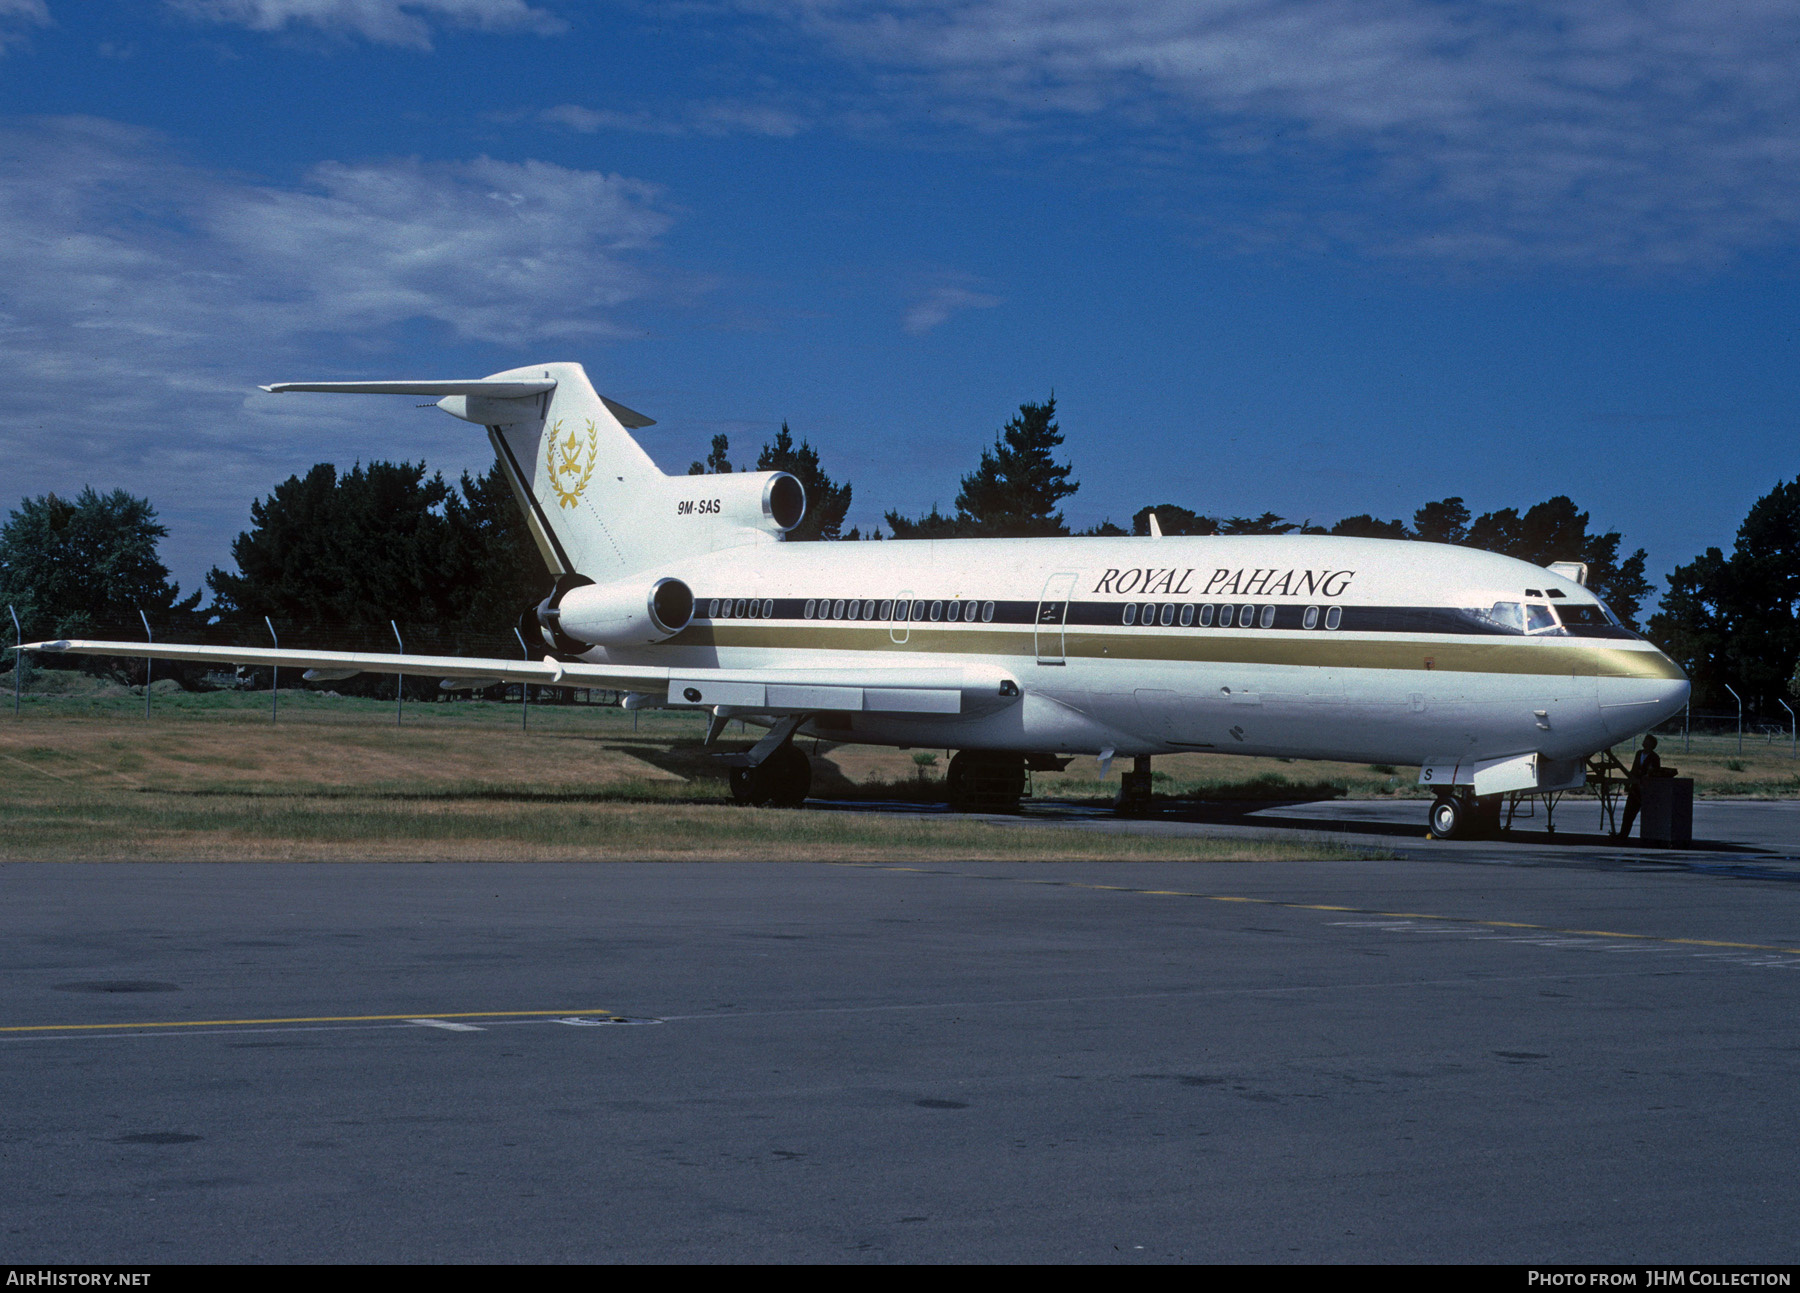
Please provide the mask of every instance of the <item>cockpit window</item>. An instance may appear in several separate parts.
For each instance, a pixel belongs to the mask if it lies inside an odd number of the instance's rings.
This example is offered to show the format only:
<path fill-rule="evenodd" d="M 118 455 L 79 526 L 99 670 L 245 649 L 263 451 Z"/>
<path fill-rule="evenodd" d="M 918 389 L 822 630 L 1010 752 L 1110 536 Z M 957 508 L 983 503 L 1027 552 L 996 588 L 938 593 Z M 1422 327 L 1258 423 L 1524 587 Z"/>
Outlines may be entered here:
<path fill-rule="evenodd" d="M 1527 604 L 1526 609 L 1526 632 L 1531 633 L 1553 631 L 1559 627 L 1554 614 L 1548 605 L 1538 604 Z"/>
<path fill-rule="evenodd" d="M 1599 606 L 1574 603 L 1564 603 L 1558 610 L 1565 625 L 1570 627 L 1595 628 L 1603 627 L 1608 623 Z"/>
<path fill-rule="evenodd" d="M 1522 604 L 1514 602 L 1498 602 L 1486 614 L 1489 619 L 1508 630 L 1521 633 L 1525 631 L 1525 620 Z"/>

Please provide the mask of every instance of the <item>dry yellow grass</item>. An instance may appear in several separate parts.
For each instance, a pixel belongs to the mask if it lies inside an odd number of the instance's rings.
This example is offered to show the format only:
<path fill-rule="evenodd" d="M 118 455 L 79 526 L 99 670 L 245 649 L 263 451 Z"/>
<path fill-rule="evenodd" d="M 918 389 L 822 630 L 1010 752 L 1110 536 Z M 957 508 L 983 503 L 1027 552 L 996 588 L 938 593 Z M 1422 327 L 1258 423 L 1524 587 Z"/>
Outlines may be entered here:
<path fill-rule="evenodd" d="M 19 720 L 0 719 L 0 860 L 593 860 L 620 859 L 870 860 L 971 859 L 1223 860 L 1367 856 L 1366 852 L 1287 841 L 1176 840 L 862 812 L 749 810 L 729 805 L 719 769 L 695 746 L 693 724 L 661 715 L 653 730 L 632 731 L 629 717 L 600 709 L 543 717 L 528 735 L 468 708 L 460 721 L 433 713 L 397 730 L 363 708 L 350 706 L 333 719 L 295 714 L 277 726 L 250 709 L 166 713 L 150 720 L 116 713 L 76 714 L 38 707 Z M 887 774 L 888 765 L 866 765 L 839 748 L 818 759 L 821 783 L 842 783 L 860 771 Z M 885 751 L 897 770 L 915 768 L 908 755 Z"/>

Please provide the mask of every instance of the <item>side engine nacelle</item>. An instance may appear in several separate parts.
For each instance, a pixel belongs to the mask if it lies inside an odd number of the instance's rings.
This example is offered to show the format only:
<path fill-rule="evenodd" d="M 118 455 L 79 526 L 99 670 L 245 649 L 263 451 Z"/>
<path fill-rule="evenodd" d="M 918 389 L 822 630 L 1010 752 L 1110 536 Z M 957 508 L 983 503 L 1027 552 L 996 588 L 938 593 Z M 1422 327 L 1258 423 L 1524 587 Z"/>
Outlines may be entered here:
<path fill-rule="evenodd" d="M 758 472 L 669 477 L 669 486 L 677 522 L 701 521 L 723 528 L 755 529 L 772 534 L 784 534 L 799 524 L 807 509 L 803 484 L 787 472 Z"/>
<path fill-rule="evenodd" d="M 630 646 L 659 643 L 684 630 L 692 619 L 695 607 L 693 592 L 682 580 L 637 578 L 607 585 L 585 583 L 574 586 L 562 585 L 537 608 L 536 616 L 546 644 L 566 653 L 576 653 L 592 646 Z"/>

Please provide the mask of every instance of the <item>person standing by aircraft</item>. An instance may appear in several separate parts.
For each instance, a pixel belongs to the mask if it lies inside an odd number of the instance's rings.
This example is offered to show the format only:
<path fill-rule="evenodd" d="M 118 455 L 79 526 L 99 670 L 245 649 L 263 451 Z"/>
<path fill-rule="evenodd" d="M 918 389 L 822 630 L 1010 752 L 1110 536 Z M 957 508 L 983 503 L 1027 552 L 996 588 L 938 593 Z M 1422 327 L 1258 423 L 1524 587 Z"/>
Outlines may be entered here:
<path fill-rule="evenodd" d="M 1643 783 L 1657 776 L 1661 769 L 1660 756 L 1656 754 L 1657 739 L 1653 736 L 1646 735 L 1627 775 L 1628 788 L 1625 808 L 1621 826 L 1616 838 L 1624 839 L 1629 837 L 1631 828 L 1641 808 Z"/>

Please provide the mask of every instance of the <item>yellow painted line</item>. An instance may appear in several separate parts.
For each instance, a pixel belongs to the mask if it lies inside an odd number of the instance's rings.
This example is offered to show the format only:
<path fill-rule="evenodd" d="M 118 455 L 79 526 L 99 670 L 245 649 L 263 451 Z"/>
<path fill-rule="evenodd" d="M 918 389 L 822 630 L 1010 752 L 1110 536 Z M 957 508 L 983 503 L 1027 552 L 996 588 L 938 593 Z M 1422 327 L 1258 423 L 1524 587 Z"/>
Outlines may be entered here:
<path fill-rule="evenodd" d="M 235 1019 L 17 1026 L 0 1026 L 0 1033 L 209 1027 L 364 1022 L 414 1021 L 423 1018 L 444 1020 L 482 1018 L 504 1018 L 579 1015 L 616 1015 L 613 1011 L 602 1009 L 576 1010 L 499 1011 L 450 1013 L 412 1012 L 403 1014 Z"/>
<path fill-rule="evenodd" d="M 963 877 L 1130 893 L 1145 896 L 1177 896 L 1213 902 L 1265 905 L 1295 910 L 1324 911 L 1365 915 L 1381 918 L 1445 922 L 1489 928 L 1527 930 L 1559 935 L 1630 939 L 1674 945 L 1714 947 L 1772 952 L 1800 956 L 1800 948 L 1743 942 L 1684 938 L 1614 931 L 1569 929 L 1532 923 L 1412 912 L 1393 912 L 1336 905 L 1303 903 L 1238 895 L 1212 894 L 1188 891 L 1148 890 L 1124 886 L 1092 884 L 1027 877 L 986 876 L 959 872 L 933 872 L 920 868 L 855 864 L 837 864 L 877 870 L 908 871 L 920 874 L 951 874 Z"/>

